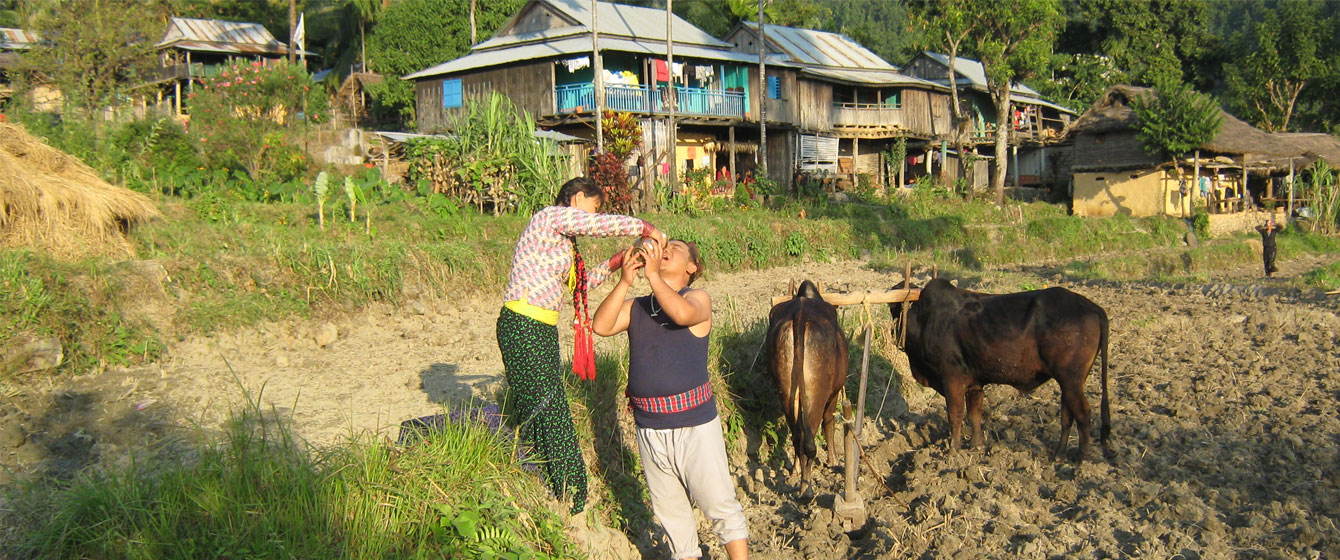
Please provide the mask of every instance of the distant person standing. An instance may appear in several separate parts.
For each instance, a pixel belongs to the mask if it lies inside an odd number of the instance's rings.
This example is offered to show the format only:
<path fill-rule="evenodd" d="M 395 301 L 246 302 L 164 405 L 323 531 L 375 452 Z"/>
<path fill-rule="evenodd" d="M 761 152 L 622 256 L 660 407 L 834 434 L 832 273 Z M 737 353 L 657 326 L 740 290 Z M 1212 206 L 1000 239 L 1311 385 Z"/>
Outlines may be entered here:
<path fill-rule="evenodd" d="M 1263 260 L 1264 268 L 1266 277 L 1271 277 L 1273 273 L 1277 271 L 1275 264 L 1276 254 L 1275 234 L 1284 228 L 1278 227 L 1273 219 L 1269 219 L 1263 226 L 1258 226 L 1256 229 L 1260 234 L 1262 238 Z"/>

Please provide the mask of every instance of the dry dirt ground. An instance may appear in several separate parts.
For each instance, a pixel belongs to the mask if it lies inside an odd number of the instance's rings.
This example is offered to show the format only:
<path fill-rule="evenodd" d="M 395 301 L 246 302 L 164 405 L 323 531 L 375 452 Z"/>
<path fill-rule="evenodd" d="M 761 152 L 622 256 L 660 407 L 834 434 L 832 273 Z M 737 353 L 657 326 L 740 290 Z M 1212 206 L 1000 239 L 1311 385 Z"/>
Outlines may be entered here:
<path fill-rule="evenodd" d="M 1021 284 L 1066 286 L 1105 306 L 1111 319 L 1112 440 L 1107 458 L 1096 444 L 1089 463 L 1056 459 L 1049 452 L 1058 435 L 1059 396 L 1054 383 L 1024 396 L 1001 386 L 987 390 L 986 449 L 947 453 L 943 399 L 911 381 L 903 356 L 890 353 L 882 363 L 901 385 L 880 416 L 868 418 L 862 442 L 873 470 L 863 467 L 859 487 L 869 518 L 862 524 L 843 523 L 831 510 L 842 479 L 835 466 L 818 472 L 817 498 L 800 500 L 785 460 L 764 460 L 754 444 L 736 452 L 735 470 L 758 558 L 1340 558 L 1340 419 L 1336 419 L 1340 390 L 1340 297 L 1280 288 L 1246 268 L 1224 274 L 1210 285 L 1072 283 L 1045 269 L 984 273 L 961 283 L 982 291 L 1007 291 Z M 400 307 L 378 305 L 334 322 L 339 337 L 323 348 L 315 342 L 322 325 L 283 321 L 175 344 L 163 363 L 129 370 L 113 370 L 5 395 L 0 420 L 0 477 L 6 480 L 40 474 L 65 476 L 91 464 L 120 462 L 173 447 L 185 425 L 211 429 L 234 408 L 243 406 L 244 392 L 290 415 L 300 434 L 315 444 L 332 443 L 355 431 L 380 431 L 393 438 L 399 421 L 440 411 L 440 404 L 496 395 L 502 367 L 493 335 L 497 301 L 473 298 L 410 302 Z M 709 276 L 701 284 L 715 299 L 717 324 L 758 321 L 791 279 L 813 278 L 832 291 L 884 290 L 902 276 L 873 272 L 857 261 Z M 1298 276 L 1329 259 L 1283 262 L 1280 277 Z M 630 540 L 654 555 L 659 535 L 631 534 Z M 1099 388 L 1096 368 L 1087 390 L 1096 413 Z M 703 531 L 711 557 L 725 557 L 709 532 Z M 887 328 L 888 311 L 879 309 L 880 324 Z"/>

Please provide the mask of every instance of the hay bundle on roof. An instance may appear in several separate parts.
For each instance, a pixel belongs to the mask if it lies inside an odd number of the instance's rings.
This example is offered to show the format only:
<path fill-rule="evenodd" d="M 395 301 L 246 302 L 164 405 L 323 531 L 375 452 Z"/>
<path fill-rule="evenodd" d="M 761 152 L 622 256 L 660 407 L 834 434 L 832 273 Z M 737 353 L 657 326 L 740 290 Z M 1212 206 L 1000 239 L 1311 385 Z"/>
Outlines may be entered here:
<path fill-rule="evenodd" d="M 49 146 L 17 125 L 0 122 L 0 246 L 27 246 L 41 248 L 61 256 L 75 256 L 93 253 L 130 253 L 130 246 L 124 235 L 130 228 L 160 214 L 145 195 L 106 183 L 92 169 L 76 158 Z"/>

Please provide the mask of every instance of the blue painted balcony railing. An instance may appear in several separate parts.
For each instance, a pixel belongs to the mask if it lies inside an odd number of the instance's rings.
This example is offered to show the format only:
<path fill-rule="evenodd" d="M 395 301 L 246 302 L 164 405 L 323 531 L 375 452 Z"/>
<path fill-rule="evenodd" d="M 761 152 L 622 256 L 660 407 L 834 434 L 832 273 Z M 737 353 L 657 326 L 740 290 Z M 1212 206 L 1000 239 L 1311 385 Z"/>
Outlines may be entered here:
<path fill-rule="evenodd" d="M 679 102 L 676 110 L 679 114 L 744 118 L 744 93 L 697 88 L 675 87 Z M 668 111 L 664 96 L 666 89 L 647 86 L 605 85 L 605 105 L 608 110 L 645 113 L 664 113 Z M 560 86 L 555 88 L 557 113 L 589 112 L 595 108 L 594 84 L 585 83 Z"/>

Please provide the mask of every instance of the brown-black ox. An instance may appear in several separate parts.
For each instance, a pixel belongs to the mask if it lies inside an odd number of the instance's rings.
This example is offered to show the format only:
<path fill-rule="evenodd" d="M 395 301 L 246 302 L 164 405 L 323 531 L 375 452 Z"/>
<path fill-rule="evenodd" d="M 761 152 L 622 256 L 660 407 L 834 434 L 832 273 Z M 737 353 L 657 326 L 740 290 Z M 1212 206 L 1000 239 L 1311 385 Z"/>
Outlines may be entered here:
<path fill-rule="evenodd" d="M 848 368 L 848 345 L 834 306 L 824 301 L 815 285 L 808 280 L 803 282 L 792 298 L 773 307 L 770 312 L 765 348 L 770 373 L 777 383 L 801 476 L 801 494 L 808 494 L 812 461 L 817 459 L 815 434 L 821 424 L 826 438 L 830 465 L 836 463 L 833 417 L 838 399 L 846 380 Z"/>
<path fill-rule="evenodd" d="M 996 296 L 959 289 L 944 279 L 932 279 L 923 289 L 906 316 L 905 347 L 913 376 L 921 385 L 933 388 L 946 399 L 952 449 L 959 448 L 965 409 L 972 428 L 972 446 L 982 444 L 981 418 L 985 384 L 1007 384 L 1027 393 L 1053 378 L 1059 383 L 1061 396 L 1061 436 L 1056 448 L 1058 454 L 1065 452 L 1072 420 L 1079 426 L 1079 460 L 1086 458 L 1090 445 L 1090 410 L 1084 391 L 1085 381 L 1099 353 L 1102 358 L 1101 441 L 1105 449 L 1110 429 L 1107 374 L 1109 321 L 1104 309 L 1083 296 L 1059 287 Z M 889 304 L 895 320 L 895 341 L 900 313 L 899 304 Z"/>

